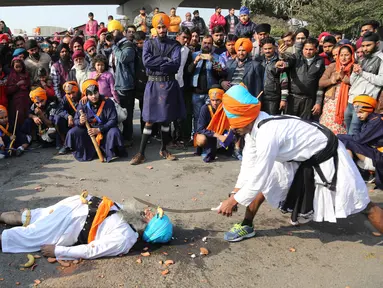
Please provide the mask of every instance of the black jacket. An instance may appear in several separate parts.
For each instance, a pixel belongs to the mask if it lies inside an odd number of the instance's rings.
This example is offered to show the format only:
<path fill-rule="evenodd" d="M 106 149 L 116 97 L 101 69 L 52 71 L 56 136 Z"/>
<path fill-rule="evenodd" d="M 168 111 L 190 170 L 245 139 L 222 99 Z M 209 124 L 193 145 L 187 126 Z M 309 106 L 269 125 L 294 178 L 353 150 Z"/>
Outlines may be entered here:
<path fill-rule="evenodd" d="M 231 25 L 230 17 L 231 19 L 230 14 L 225 17 L 226 22 L 225 29 L 225 30 L 227 34 L 230 33 L 230 23 Z M 239 19 L 238 17 L 234 15 L 234 33 L 232 34 L 235 34 L 235 26 L 239 23 Z"/>
<path fill-rule="evenodd" d="M 135 88 L 137 92 L 139 92 L 143 93 L 145 90 L 146 85 L 148 78 L 147 74 L 146 73 L 146 69 L 143 64 L 142 57 L 142 53 L 143 53 L 142 49 L 136 47 L 135 67 Z"/>
<path fill-rule="evenodd" d="M 263 89 L 263 81 L 264 73 L 262 65 L 257 61 L 252 60 L 249 57 L 245 65 L 245 69 L 242 83 L 243 82 L 246 86 L 248 90 L 254 97 L 258 96 Z M 226 64 L 226 68 L 225 70 L 226 76 L 224 80 L 231 81 L 233 77 L 235 71 L 238 65 L 237 59 L 230 59 Z M 223 81 L 221 79 L 220 83 Z"/>
<path fill-rule="evenodd" d="M 319 86 L 319 80 L 326 69 L 322 57 L 316 55 L 313 60 L 311 64 L 309 65 L 307 60 L 303 56 L 302 54 L 292 54 L 287 60 L 288 66 L 287 68 L 289 72 L 290 82 L 290 93 L 296 95 L 305 96 L 314 99 L 316 98 L 319 102 L 318 92 Z M 321 104 L 320 102 L 315 104 Z M 320 98 L 322 98 L 321 94 Z"/>
<path fill-rule="evenodd" d="M 200 33 L 200 35 L 203 35 L 208 34 L 209 31 L 208 30 L 205 23 L 204 19 L 200 17 L 197 19 L 194 17 L 192 20 L 192 21 L 194 25 L 194 27 L 197 27 L 199 29 Z"/>
<path fill-rule="evenodd" d="M 280 79 L 281 71 L 276 69 L 275 66 L 279 59 L 276 53 L 271 60 L 267 63 L 265 56 L 258 56 L 256 59 L 262 66 L 264 70 L 264 79 L 263 83 L 264 87 L 264 92 L 261 99 L 275 101 L 281 101 L 281 81 Z"/>

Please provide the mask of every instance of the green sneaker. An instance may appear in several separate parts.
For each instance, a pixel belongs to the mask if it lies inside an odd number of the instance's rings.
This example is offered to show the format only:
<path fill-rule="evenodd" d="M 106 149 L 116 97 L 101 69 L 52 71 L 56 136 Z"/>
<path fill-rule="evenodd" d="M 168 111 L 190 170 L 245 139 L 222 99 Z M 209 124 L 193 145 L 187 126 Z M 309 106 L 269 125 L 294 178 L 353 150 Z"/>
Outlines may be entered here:
<path fill-rule="evenodd" d="M 227 232 L 224 235 L 224 240 L 231 242 L 236 242 L 240 241 L 244 239 L 251 238 L 255 236 L 255 232 L 253 227 L 251 226 L 245 225 L 241 225 L 241 223 L 237 223 Z"/>

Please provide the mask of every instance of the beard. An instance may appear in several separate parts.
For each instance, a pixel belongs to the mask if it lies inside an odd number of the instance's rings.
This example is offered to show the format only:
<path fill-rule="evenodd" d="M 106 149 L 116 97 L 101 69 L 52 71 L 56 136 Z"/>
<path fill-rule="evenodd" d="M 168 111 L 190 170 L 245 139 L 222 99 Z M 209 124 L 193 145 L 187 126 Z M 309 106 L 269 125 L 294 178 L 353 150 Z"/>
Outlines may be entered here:
<path fill-rule="evenodd" d="M 144 220 L 143 222 L 143 218 L 141 215 L 141 211 L 136 207 L 135 202 L 129 202 L 125 204 L 124 205 L 123 209 L 119 210 L 117 214 L 127 223 L 131 225 L 135 228 L 137 232 L 145 230 L 147 224 Z"/>
<path fill-rule="evenodd" d="M 122 33 L 117 33 L 119 34 L 115 36 L 114 39 L 114 43 L 117 44 L 122 38 L 123 40 L 123 36 L 124 37 Z"/>
<path fill-rule="evenodd" d="M 364 57 L 367 58 L 371 58 L 372 57 L 374 53 L 378 51 L 378 48 L 375 46 L 373 50 L 369 53 L 368 54 L 364 53 Z"/>
<path fill-rule="evenodd" d="M 160 42 L 166 41 L 165 40 L 167 37 L 165 32 L 163 35 L 158 34 L 158 38 Z"/>
<path fill-rule="evenodd" d="M 223 40 L 221 39 L 217 39 L 219 40 L 214 41 L 214 44 L 219 47 L 222 46 L 223 42 Z"/>
<path fill-rule="evenodd" d="M 77 70 L 81 70 L 85 69 L 86 65 L 85 63 L 81 64 L 75 64 L 75 69 Z"/>
<path fill-rule="evenodd" d="M 41 53 L 38 52 L 34 53 L 30 56 L 33 56 L 31 57 L 37 60 L 41 59 L 40 58 L 40 54 Z"/>
<path fill-rule="evenodd" d="M 70 56 L 68 55 L 63 56 L 65 57 L 61 57 L 61 61 L 64 63 L 69 63 L 70 59 Z"/>
<path fill-rule="evenodd" d="M 211 51 L 210 47 L 204 46 L 205 47 L 201 47 L 201 49 L 202 53 L 207 54 L 211 53 Z"/>

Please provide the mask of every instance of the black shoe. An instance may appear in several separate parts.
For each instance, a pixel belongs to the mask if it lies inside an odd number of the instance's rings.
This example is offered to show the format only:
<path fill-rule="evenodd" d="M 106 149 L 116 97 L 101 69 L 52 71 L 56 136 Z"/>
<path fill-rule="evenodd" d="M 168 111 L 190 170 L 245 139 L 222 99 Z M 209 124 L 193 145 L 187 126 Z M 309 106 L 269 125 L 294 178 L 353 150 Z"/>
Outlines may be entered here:
<path fill-rule="evenodd" d="M 16 149 L 16 153 L 15 151 L 16 157 L 22 156 L 21 155 L 25 152 L 24 151 L 23 149 L 18 149 L 20 148 Z"/>

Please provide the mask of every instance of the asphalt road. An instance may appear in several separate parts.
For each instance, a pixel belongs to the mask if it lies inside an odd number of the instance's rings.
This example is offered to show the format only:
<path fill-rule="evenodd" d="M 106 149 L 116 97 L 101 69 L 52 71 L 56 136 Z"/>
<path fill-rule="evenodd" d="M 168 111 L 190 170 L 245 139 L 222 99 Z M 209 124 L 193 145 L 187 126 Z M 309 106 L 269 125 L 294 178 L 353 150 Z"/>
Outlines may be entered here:
<path fill-rule="evenodd" d="M 255 221 L 256 237 L 239 243 L 229 244 L 223 240 L 223 233 L 243 217 L 244 207 L 231 218 L 225 218 L 213 212 L 190 214 L 169 214 L 175 225 L 174 239 L 169 245 L 159 246 L 139 244 L 128 256 L 79 262 L 65 269 L 58 264 L 50 264 L 43 258 L 36 260 L 38 266 L 33 270 L 19 271 L 19 264 L 26 262 L 26 254 L 0 254 L 0 287 L 33 287 L 35 279 L 40 279 L 39 287 L 249 287 L 318 287 L 333 288 L 383 287 L 383 237 L 374 236 L 365 216 L 357 215 L 341 220 L 336 224 L 324 223 L 312 223 L 296 228 L 289 226 L 288 217 L 267 205 L 262 206 Z M 78 163 L 70 155 L 58 156 L 55 149 L 37 149 L 26 153 L 20 158 L 0 161 L 0 211 L 42 207 L 52 204 L 68 196 L 79 194 L 84 189 L 97 196 L 106 195 L 118 202 L 129 202 L 134 195 L 164 207 L 180 209 L 190 209 L 216 207 L 232 189 L 239 171 L 239 162 L 222 156 L 215 163 L 205 164 L 200 157 L 193 156 L 192 149 L 185 151 L 173 151 L 179 157 L 178 161 L 170 162 L 159 159 L 158 152 L 161 146 L 156 142 L 148 145 L 147 162 L 139 166 L 131 166 L 127 164 L 138 148 L 139 136 L 137 132 L 135 147 L 129 149 L 129 157 L 108 164 L 100 163 L 96 160 L 88 163 Z M 371 198 L 378 203 L 383 203 L 383 191 L 370 191 Z M 166 268 L 158 262 L 173 259 L 175 264 L 168 267 L 169 273 L 165 276 L 161 274 Z M 139 255 L 144 247 L 148 247 L 151 254 L 148 258 Z M 210 253 L 206 256 L 200 255 L 200 247 L 206 247 Z M 7 228 L 0 224 L 0 231 Z M 136 263 L 141 257 L 142 263 Z M 207 242 L 201 241 L 206 236 Z M 191 254 L 197 255 L 192 259 Z"/>

